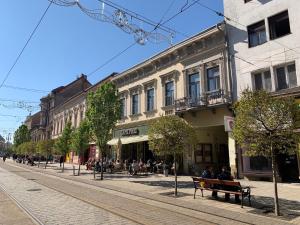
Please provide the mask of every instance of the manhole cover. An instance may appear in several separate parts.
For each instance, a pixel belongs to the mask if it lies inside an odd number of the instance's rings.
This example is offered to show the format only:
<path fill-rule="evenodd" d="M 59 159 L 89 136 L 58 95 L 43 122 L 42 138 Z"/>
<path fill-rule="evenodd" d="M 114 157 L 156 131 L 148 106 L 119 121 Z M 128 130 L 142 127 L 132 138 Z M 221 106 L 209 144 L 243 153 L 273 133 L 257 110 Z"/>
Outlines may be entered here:
<path fill-rule="evenodd" d="M 41 191 L 43 189 L 39 189 L 38 188 L 34 189 L 29 189 L 26 191 Z"/>

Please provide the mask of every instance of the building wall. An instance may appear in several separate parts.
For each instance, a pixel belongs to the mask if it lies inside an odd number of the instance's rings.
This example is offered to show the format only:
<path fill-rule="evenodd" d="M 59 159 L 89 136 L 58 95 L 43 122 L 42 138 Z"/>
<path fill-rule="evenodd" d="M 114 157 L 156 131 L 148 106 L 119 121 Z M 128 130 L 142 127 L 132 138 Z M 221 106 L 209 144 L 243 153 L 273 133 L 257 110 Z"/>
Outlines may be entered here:
<path fill-rule="evenodd" d="M 300 35 L 300 26 L 299 21 L 300 17 L 299 13 L 300 5 L 300 0 L 253 0 L 247 3 L 242 0 L 224 0 L 224 14 L 232 20 L 226 20 L 230 47 L 234 85 L 233 84 L 235 96 L 237 98 L 245 88 L 253 89 L 253 79 L 251 74 L 264 69 L 270 69 L 272 81 L 272 91 L 276 90 L 276 83 L 274 67 L 291 62 L 296 62 L 297 78 L 297 84 L 300 85 L 300 63 L 299 59 L 300 49 L 300 45 L 299 41 Z M 291 34 L 278 38 L 274 40 L 270 40 L 270 36 L 268 18 L 287 9 L 288 11 L 290 24 Z M 250 48 L 248 46 L 248 39 L 247 26 L 251 25 L 261 20 L 265 20 L 267 40 L 269 40 L 263 44 Z"/>
<path fill-rule="evenodd" d="M 220 70 L 220 78 L 221 88 L 229 92 L 231 91 L 227 74 L 226 52 L 224 34 L 221 30 L 216 27 L 192 38 L 181 45 L 175 46 L 140 64 L 120 74 L 113 79 L 117 86 L 121 98 L 125 98 L 125 116 L 119 121 L 118 125 L 125 125 L 135 122 L 146 121 L 164 115 L 175 114 L 175 103 L 169 106 L 165 106 L 165 84 L 170 81 L 174 81 L 174 100 L 181 99 L 187 97 L 187 75 L 194 73 L 200 73 L 201 79 L 201 87 L 203 94 L 206 90 L 206 69 L 213 66 L 219 66 Z M 155 91 L 154 110 L 148 113 L 146 109 L 147 88 L 154 87 Z M 132 115 L 132 95 L 136 93 L 139 95 L 139 113 L 136 115 Z"/>
<path fill-rule="evenodd" d="M 255 84 L 254 75 L 261 72 L 270 71 L 271 79 L 271 92 L 275 95 L 282 95 L 291 94 L 294 96 L 300 96 L 300 62 L 299 58 L 300 52 L 300 26 L 299 22 L 300 16 L 299 12 L 300 8 L 300 0 L 252 0 L 246 3 L 244 0 L 224 0 L 224 13 L 227 23 L 226 28 L 229 41 L 230 59 L 232 68 L 233 88 L 234 97 L 236 101 L 240 96 L 242 91 L 247 88 L 254 90 L 256 89 Z M 297 81 L 295 87 L 288 87 L 279 91 L 278 82 L 276 67 L 289 64 L 295 64 L 296 70 L 296 77 Z M 269 18 L 287 10 L 288 12 L 290 33 L 277 38 L 272 38 L 272 28 Z M 265 168 L 259 171 L 250 168 L 250 158 L 242 156 L 242 150 L 236 150 L 234 141 L 231 138 L 230 143 L 231 149 L 230 154 L 233 159 L 235 151 L 239 156 L 239 168 L 245 174 L 255 174 L 258 176 L 270 175 L 270 168 Z M 248 27 L 262 21 L 265 27 L 266 40 L 256 46 L 251 46 L 251 42 L 249 36 L 254 30 L 253 26 Z M 280 25 L 280 28 L 289 27 Z M 261 35 L 262 39 L 263 40 L 265 36 Z"/>

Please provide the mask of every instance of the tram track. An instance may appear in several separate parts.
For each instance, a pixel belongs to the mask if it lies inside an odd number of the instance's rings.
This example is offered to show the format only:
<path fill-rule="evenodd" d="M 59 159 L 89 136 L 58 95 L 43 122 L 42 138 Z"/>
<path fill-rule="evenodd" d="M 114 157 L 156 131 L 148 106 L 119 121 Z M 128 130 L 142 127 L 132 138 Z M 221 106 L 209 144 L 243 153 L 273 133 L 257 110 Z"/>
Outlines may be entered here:
<path fill-rule="evenodd" d="M 5 166 L 8 171 L 13 172 L 32 181 L 51 189 L 79 200 L 89 204 L 107 211 L 113 214 L 121 217 L 131 221 L 138 224 L 150 224 L 146 222 L 148 221 L 132 215 L 128 209 L 116 211 L 115 208 L 108 205 L 106 206 L 96 201 L 96 202 L 90 198 L 86 198 L 86 196 L 81 194 L 71 193 L 56 185 L 53 185 L 53 182 L 48 183 L 39 178 L 44 177 L 52 180 L 57 179 L 63 180 L 67 183 L 74 185 L 80 186 L 84 185 L 93 191 L 100 188 L 98 186 L 87 183 L 83 181 L 77 181 L 48 172 L 45 173 L 45 171 L 41 172 L 35 169 L 24 168 L 23 166 L 9 165 L 10 166 Z M 159 201 L 148 198 L 144 196 L 140 196 L 131 194 L 126 192 L 122 193 L 133 197 L 138 197 L 142 200 L 148 201 L 148 203 L 144 203 L 144 205 L 148 205 L 149 201 L 156 202 L 165 206 L 166 207 L 155 206 L 156 210 L 169 211 L 166 213 L 176 213 L 177 216 L 181 215 L 184 217 L 188 217 L 193 219 L 199 222 L 200 220 L 202 224 L 226 224 L 230 223 L 241 224 L 254 224 L 245 221 L 222 216 L 211 213 L 203 212 L 196 210 L 183 206 L 175 206 L 170 204 L 163 201 Z M 24 170 L 28 172 L 35 172 L 33 173 L 25 173 L 21 171 L 14 171 L 13 168 L 18 168 Z M 199 218 L 199 214 L 210 216 L 210 220 L 206 220 L 204 217 Z M 117 192 L 114 189 L 105 187 L 100 187 L 101 190 L 106 189 L 113 192 Z M 176 207 L 176 211 L 165 208 L 169 205 L 171 209 L 172 208 Z M 41 176 L 37 179 L 36 175 Z M 131 199 L 127 198 L 128 201 L 132 201 Z M 98 190 L 100 192 L 104 191 Z M 124 196 L 122 198 L 126 199 Z M 153 205 L 150 204 L 153 208 Z"/>

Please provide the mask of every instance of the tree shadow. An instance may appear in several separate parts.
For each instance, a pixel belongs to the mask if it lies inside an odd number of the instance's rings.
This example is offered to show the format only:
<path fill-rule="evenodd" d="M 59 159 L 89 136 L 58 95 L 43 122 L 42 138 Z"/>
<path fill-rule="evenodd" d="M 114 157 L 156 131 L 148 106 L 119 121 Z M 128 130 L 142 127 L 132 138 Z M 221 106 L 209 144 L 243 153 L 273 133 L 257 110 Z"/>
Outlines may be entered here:
<path fill-rule="evenodd" d="M 139 183 L 145 185 L 158 187 L 169 188 L 173 188 L 174 186 L 174 181 L 129 181 L 135 183 Z M 189 181 L 178 181 L 178 188 L 182 188 L 185 189 L 189 188 L 193 188 L 193 183 Z"/>
<path fill-rule="evenodd" d="M 260 196 L 254 195 L 256 196 L 252 196 L 252 206 L 253 210 L 249 211 L 251 213 L 265 215 L 270 216 L 274 215 L 274 200 L 272 197 Z M 281 216 L 283 219 L 290 220 L 300 217 L 300 201 L 290 200 L 280 198 L 279 201 L 280 210 Z"/>

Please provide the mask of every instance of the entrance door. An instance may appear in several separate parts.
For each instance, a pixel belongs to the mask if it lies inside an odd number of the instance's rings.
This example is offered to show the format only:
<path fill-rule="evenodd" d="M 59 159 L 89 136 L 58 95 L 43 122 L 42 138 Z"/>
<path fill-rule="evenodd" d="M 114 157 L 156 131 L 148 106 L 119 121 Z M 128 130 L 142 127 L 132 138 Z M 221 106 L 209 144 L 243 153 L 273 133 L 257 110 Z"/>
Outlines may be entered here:
<path fill-rule="evenodd" d="M 229 152 L 228 145 L 226 144 L 220 144 L 219 147 L 219 153 L 218 158 L 219 166 L 225 166 L 229 167 Z"/>

